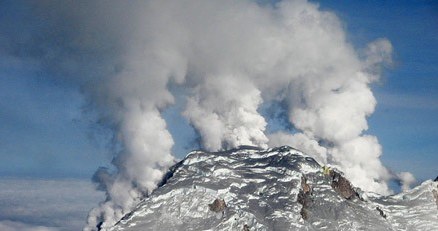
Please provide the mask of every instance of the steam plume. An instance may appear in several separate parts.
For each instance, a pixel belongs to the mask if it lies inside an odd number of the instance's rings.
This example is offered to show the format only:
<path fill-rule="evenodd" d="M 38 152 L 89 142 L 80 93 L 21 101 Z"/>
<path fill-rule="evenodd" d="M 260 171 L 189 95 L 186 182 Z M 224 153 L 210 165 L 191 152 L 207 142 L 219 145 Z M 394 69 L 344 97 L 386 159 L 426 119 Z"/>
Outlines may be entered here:
<path fill-rule="evenodd" d="M 380 193 L 388 193 L 387 180 L 392 177 L 380 160 L 381 148 L 376 137 L 363 134 L 368 129 L 367 118 L 374 110 L 377 103 L 369 86 L 379 78 L 381 65 L 391 62 L 392 45 L 387 39 L 380 39 L 372 43 L 360 53 L 348 42 L 342 25 L 333 13 L 320 10 L 318 5 L 302 0 L 286 0 L 273 5 L 262 5 L 252 1 L 176 0 L 172 1 L 151 0 L 147 1 L 83 1 L 43 2 L 37 6 L 38 16 L 45 22 L 46 28 L 29 44 L 39 49 L 39 57 L 47 67 L 59 75 L 62 81 L 79 85 L 90 104 L 98 112 L 101 122 L 113 129 L 117 155 L 113 161 L 116 171 L 100 168 L 93 177 L 99 184 L 99 188 L 107 192 L 107 200 L 91 211 L 85 230 L 94 230 L 98 225 L 104 229 L 111 226 L 132 209 L 138 200 L 153 190 L 166 169 L 174 162 L 171 153 L 173 139 L 160 112 L 174 102 L 174 96 L 168 88 L 169 84 L 178 84 L 190 90 L 187 95 L 176 95 L 187 99 L 183 114 L 200 134 L 203 148 L 210 150 L 219 150 L 245 145 L 254 145 L 262 147 L 289 144 L 309 153 L 322 163 L 334 165 L 344 171 L 356 186 Z M 259 112 L 261 104 L 280 101 L 288 113 L 288 120 L 296 131 L 292 133 L 282 131 L 272 134 L 266 134 L 267 121 Z"/>
<path fill-rule="evenodd" d="M 179 52 L 180 36 L 176 26 L 168 27 L 171 22 L 165 13 L 155 9 L 157 3 L 140 1 L 127 3 L 118 1 L 71 1 L 57 2 L 47 1 L 36 4 L 38 16 L 46 21 L 44 33 L 37 35 L 44 37 L 40 44 L 33 44 L 41 49 L 43 64 L 57 75 L 59 80 L 78 85 L 89 101 L 89 105 L 98 113 L 100 122 L 113 129 L 114 135 L 115 158 L 112 162 L 116 170 L 101 168 L 95 173 L 94 180 L 99 184 L 99 188 L 106 191 L 107 199 L 90 212 L 85 230 L 94 230 L 98 227 L 105 229 L 113 225 L 146 195 L 154 189 L 168 167 L 174 163 L 174 158 L 171 154 L 171 149 L 174 143 L 171 135 L 166 128 L 166 122 L 162 117 L 160 111 L 175 101 L 167 86 L 170 82 L 181 83 L 186 73 L 186 59 Z"/>
<path fill-rule="evenodd" d="M 260 91 L 248 81 L 239 81 L 239 78 L 234 76 L 222 76 L 217 79 L 211 78 L 206 79 L 204 83 L 195 89 L 195 95 L 189 99 L 184 115 L 188 118 L 201 135 L 204 147 L 209 150 L 218 150 L 232 148 L 242 145 L 253 145 L 267 148 L 266 144 L 268 140 L 264 133 L 266 123 L 264 119 L 256 110 L 262 101 Z"/>
<path fill-rule="evenodd" d="M 401 173 L 397 174 L 398 179 L 400 182 L 402 189 L 402 191 L 406 191 L 410 189 L 412 184 L 414 184 L 416 181 L 415 177 L 410 173 L 408 172 L 399 172 Z"/>

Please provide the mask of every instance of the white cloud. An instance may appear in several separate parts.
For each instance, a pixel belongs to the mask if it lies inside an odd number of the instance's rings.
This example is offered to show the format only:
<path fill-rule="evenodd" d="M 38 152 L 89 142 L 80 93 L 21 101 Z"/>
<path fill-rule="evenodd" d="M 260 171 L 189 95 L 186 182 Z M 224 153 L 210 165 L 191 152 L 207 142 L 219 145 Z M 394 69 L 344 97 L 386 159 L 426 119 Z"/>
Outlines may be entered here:
<path fill-rule="evenodd" d="M 0 230 L 5 231 L 58 231 L 59 229 L 51 227 L 39 226 L 35 226 L 19 222 L 16 222 L 5 220 L 4 221 L 0 221 Z"/>
<path fill-rule="evenodd" d="M 8 227 L 13 230 L 21 230 L 27 228 L 41 228 L 46 227 L 50 230 L 55 230 L 74 231 L 81 230 L 85 223 L 87 215 L 89 210 L 98 204 L 104 197 L 103 193 L 95 190 L 90 180 L 77 180 L 73 179 L 53 180 L 10 178 L 0 178 L 0 220 L 3 227 Z M 1 231 L 6 229 L 0 228 Z"/>

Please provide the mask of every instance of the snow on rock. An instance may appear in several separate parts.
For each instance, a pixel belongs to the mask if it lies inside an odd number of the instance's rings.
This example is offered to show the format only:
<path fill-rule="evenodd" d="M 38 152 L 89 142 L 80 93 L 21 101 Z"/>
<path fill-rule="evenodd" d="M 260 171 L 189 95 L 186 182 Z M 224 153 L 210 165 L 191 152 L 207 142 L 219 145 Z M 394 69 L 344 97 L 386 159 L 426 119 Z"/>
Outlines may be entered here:
<path fill-rule="evenodd" d="M 394 196 L 382 197 L 366 193 L 354 188 L 342 174 L 336 170 L 325 171 L 314 159 L 290 147 L 284 146 L 277 148 L 265 150 L 249 147 L 244 147 L 228 151 L 211 153 L 199 151 L 192 152 L 183 160 L 171 169 L 160 187 L 140 203 L 137 207 L 114 226 L 110 231 L 185 230 L 311 230 L 435 230 L 438 225 L 438 203 L 436 198 L 438 182 L 428 181 L 413 189 Z"/>

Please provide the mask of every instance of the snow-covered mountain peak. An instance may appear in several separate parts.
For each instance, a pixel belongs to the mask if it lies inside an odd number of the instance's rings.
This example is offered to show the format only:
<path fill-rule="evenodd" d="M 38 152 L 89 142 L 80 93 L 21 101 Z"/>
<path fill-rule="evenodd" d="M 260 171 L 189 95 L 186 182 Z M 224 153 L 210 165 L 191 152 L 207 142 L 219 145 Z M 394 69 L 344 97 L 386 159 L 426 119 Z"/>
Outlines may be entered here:
<path fill-rule="evenodd" d="M 127 215 L 110 230 L 114 231 L 161 230 L 328 230 L 434 230 L 438 225 L 438 182 L 429 181 L 414 189 L 402 194 L 388 197 L 372 196 L 368 197 L 358 189 L 354 188 L 341 172 L 318 164 L 313 158 L 293 148 L 286 146 L 265 150 L 246 146 L 232 150 L 212 153 L 200 151 L 190 152 L 186 158 L 171 168 L 159 188 L 141 202 L 131 213 Z"/>

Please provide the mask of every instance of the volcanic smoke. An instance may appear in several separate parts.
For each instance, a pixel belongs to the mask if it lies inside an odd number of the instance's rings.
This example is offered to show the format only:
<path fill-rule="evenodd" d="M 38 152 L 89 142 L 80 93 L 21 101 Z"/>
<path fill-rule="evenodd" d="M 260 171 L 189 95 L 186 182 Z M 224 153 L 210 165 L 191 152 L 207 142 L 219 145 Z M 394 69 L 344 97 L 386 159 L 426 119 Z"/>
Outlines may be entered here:
<path fill-rule="evenodd" d="M 41 27 L 29 42 L 32 52 L 29 56 L 37 57 L 46 68 L 52 71 L 57 81 L 78 86 L 86 97 L 87 103 L 98 115 L 100 124 L 110 128 L 113 133 L 114 169 L 100 168 L 92 178 L 99 184 L 98 188 L 106 191 L 107 199 L 90 212 L 85 230 L 95 230 L 97 225 L 104 229 L 113 225 L 145 196 L 153 190 L 165 172 L 175 161 L 172 151 L 174 140 L 163 117 L 162 112 L 175 102 L 175 98 L 185 99 L 181 113 L 199 134 L 201 148 L 211 151 L 223 150 L 245 145 L 252 145 L 264 148 L 288 144 L 311 155 L 322 164 L 333 166 L 343 171 L 353 184 L 366 190 L 384 194 L 391 193 L 386 182 L 394 177 L 380 161 L 382 149 L 376 137 L 363 132 L 368 129 L 367 117 L 373 113 L 377 102 L 369 85 L 379 80 L 382 67 L 391 63 L 392 45 L 386 38 L 380 38 L 359 49 L 349 42 L 343 25 L 335 14 L 320 9 L 318 5 L 304 0 L 285 0 L 271 5 L 248 0 L 169 0 L 149 0 L 144 1 L 46 1 L 35 3 L 35 19 L 41 21 Z M 285 129 L 273 132 L 268 129 L 269 114 L 263 113 L 262 107 L 270 105 L 284 112 Z M 169 85 L 176 85 L 188 90 L 183 93 L 174 93 Z"/>

